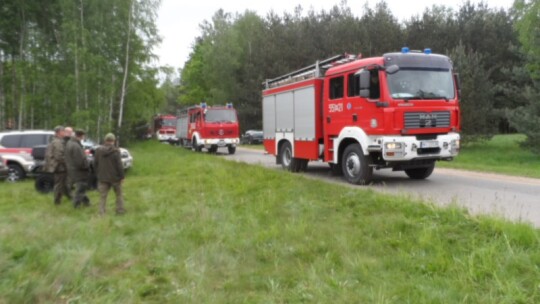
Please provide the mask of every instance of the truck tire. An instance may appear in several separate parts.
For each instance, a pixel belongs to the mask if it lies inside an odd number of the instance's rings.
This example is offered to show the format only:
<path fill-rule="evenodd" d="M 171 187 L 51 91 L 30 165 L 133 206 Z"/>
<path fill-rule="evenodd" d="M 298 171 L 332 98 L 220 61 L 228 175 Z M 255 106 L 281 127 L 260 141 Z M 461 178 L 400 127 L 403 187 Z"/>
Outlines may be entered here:
<path fill-rule="evenodd" d="M 309 160 L 305 159 L 301 159 L 300 161 L 299 159 L 299 170 L 300 172 L 304 172 L 306 171 L 308 166 Z"/>
<path fill-rule="evenodd" d="M 8 163 L 9 172 L 8 174 L 7 181 L 12 182 L 16 182 L 21 180 L 25 178 L 26 175 L 25 172 L 21 166 L 17 164 L 11 163 L 9 165 Z"/>
<path fill-rule="evenodd" d="M 231 155 L 235 154 L 236 150 L 236 147 L 234 146 L 228 146 L 228 153 Z M 217 148 L 216 149 L 217 151 Z"/>
<path fill-rule="evenodd" d="M 369 157 L 364 156 L 361 146 L 358 144 L 349 144 L 345 149 L 342 158 L 342 168 L 343 174 L 345 178 L 349 183 L 359 185 L 364 185 L 370 182 L 372 178 L 373 168 L 369 166 Z"/>
<path fill-rule="evenodd" d="M 299 160 L 293 157 L 292 148 L 290 143 L 286 142 L 281 146 L 279 155 L 281 162 L 282 168 L 288 171 L 292 172 L 296 172 L 300 171 Z"/>
<path fill-rule="evenodd" d="M 192 143 L 193 150 L 196 152 L 201 152 L 202 150 L 202 146 L 198 145 L 198 143 L 196 139 L 197 138 L 193 138 Z"/>
<path fill-rule="evenodd" d="M 433 172 L 435 167 L 435 162 L 433 162 L 429 167 L 425 167 L 405 170 L 405 172 L 409 178 L 417 180 L 420 180 L 428 178 Z"/>
<path fill-rule="evenodd" d="M 49 173 L 41 173 L 36 177 L 35 182 L 35 188 L 39 193 L 46 194 L 52 192 L 54 187 L 54 178 L 53 174 Z"/>

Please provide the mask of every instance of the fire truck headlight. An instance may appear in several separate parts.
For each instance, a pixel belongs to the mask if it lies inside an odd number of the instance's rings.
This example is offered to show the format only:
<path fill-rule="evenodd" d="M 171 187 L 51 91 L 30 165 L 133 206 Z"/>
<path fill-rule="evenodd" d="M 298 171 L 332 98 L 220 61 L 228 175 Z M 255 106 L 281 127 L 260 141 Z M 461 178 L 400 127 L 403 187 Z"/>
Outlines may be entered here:
<path fill-rule="evenodd" d="M 403 148 L 403 144 L 398 142 L 388 142 L 390 143 L 385 143 L 385 149 L 388 150 L 401 150 Z"/>
<path fill-rule="evenodd" d="M 450 145 L 451 147 L 451 153 L 458 153 L 460 149 L 460 140 L 452 140 Z"/>

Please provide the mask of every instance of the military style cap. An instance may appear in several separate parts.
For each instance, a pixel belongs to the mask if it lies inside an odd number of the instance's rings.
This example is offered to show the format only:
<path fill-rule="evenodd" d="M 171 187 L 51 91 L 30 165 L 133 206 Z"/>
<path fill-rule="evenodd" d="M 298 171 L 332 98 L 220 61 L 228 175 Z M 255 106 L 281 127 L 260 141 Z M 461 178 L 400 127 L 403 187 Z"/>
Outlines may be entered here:
<path fill-rule="evenodd" d="M 104 140 L 107 141 L 115 141 L 116 139 L 115 135 L 112 133 L 108 133 L 107 135 L 106 133 Z"/>

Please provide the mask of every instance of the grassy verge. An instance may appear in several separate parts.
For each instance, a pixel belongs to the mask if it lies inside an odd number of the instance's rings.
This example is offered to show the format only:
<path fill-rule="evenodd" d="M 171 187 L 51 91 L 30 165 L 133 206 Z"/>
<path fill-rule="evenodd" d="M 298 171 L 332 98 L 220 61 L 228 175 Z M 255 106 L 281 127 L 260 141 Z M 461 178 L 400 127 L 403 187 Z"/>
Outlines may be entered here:
<path fill-rule="evenodd" d="M 520 147 L 519 143 L 526 138 L 522 135 L 497 135 L 492 140 L 485 142 L 470 144 L 463 147 L 459 156 L 453 162 L 439 162 L 437 166 L 451 168 L 489 172 L 537 178 L 540 178 L 540 156 L 533 153 Z"/>
<path fill-rule="evenodd" d="M 472 218 L 460 209 L 440 209 L 398 197 L 382 195 L 362 188 L 355 189 L 308 179 L 288 173 L 224 161 L 215 155 L 201 154 L 148 142 L 130 148 L 136 163 L 125 184 L 127 214 L 121 218 L 110 214 L 104 217 L 97 216 L 97 193 L 91 193 L 93 207 L 76 211 L 66 203 L 58 207 L 52 206 L 52 197 L 35 194 L 30 182 L 0 185 L 0 303 L 78 302 L 83 303 L 136 303 L 140 302 L 203 303 L 540 303 L 540 232 L 526 225 L 509 223 L 484 217 Z"/>

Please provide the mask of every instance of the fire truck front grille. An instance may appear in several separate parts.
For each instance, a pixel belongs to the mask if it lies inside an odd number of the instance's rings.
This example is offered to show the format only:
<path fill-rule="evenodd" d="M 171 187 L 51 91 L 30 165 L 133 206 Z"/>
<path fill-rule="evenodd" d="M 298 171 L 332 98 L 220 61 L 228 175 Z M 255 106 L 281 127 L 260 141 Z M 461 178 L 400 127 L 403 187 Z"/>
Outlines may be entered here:
<path fill-rule="evenodd" d="M 449 111 L 440 111 L 436 112 L 404 112 L 404 128 L 407 129 L 430 128 L 441 128 L 450 127 L 450 120 L 451 116 Z"/>

